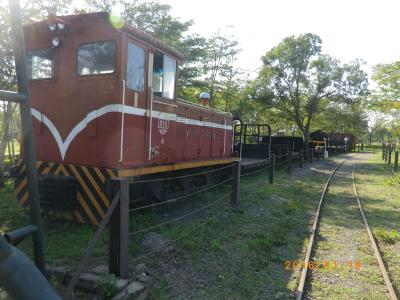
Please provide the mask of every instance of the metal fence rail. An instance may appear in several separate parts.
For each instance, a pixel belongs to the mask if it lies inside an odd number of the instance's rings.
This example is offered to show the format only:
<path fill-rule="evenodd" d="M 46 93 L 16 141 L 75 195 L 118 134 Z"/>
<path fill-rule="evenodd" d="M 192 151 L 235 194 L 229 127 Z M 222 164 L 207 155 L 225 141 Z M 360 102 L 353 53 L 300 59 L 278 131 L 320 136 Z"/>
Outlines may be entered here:
<path fill-rule="evenodd" d="M 221 200 L 225 199 L 230 196 L 231 192 L 229 192 L 224 195 L 216 200 L 212 201 L 212 202 L 186 214 L 182 216 L 163 222 L 153 226 L 150 226 L 146 228 L 134 231 L 129 233 L 129 236 L 133 236 L 139 233 L 147 232 L 148 231 L 173 223 L 180 221 L 188 217 L 196 214 L 208 208 L 214 206 L 217 202 L 218 204 Z"/>
<path fill-rule="evenodd" d="M 260 169 L 258 169 L 254 171 L 247 173 L 241 175 L 241 178 L 249 176 L 260 173 L 270 168 L 271 168 L 272 164 L 268 164 L 268 165 Z"/>
<path fill-rule="evenodd" d="M 201 172 L 191 174 L 174 176 L 165 178 L 148 179 L 140 180 L 131 180 L 128 182 L 133 183 L 145 183 L 162 181 L 179 179 L 184 178 L 191 177 L 213 173 L 226 169 L 230 168 L 234 165 L 230 164 L 229 165 L 215 169 Z"/>
<path fill-rule="evenodd" d="M 221 209 L 211 217 L 209 218 L 205 221 L 197 225 L 193 228 L 182 234 L 177 238 L 176 238 L 165 244 L 161 245 L 155 249 L 139 256 L 130 260 L 130 263 L 136 262 L 142 260 L 142 259 L 151 255 L 158 252 L 160 249 L 171 246 L 171 245 L 191 234 L 200 228 L 203 227 L 215 219 L 229 208 L 230 208 L 230 205 L 228 204 Z"/>
<path fill-rule="evenodd" d="M 109 256 L 108 260 L 109 272 L 114 274 L 120 278 L 127 279 L 129 274 L 129 265 L 153 254 L 159 252 L 160 249 L 170 246 L 201 228 L 217 218 L 231 207 L 236 207 L 239 203 L 240 197 L 246 199 L 259 192 L 262 187 L 268 182 L 273 183 L 274 175 L 277 166 L 287 164 L 291 169 L 292 156 L 290 153 L 280 157 L 288 157 L 286 160 L 276 163 L 276 156 L 272 155 L 271 162 L 267 165 L 263 167 L 242 175 L 239 161 L 234 162 L 233 164 L 212 170 L 191 174 L 191 176 L 200 176 L 225 170 L 232 169 L 230 177 L 212 185 L 204 185 L 197 190 L 189 194 L 173 198 L 160 202 L 133 208 L 129 208 L 129 188 L 132 183 L 143 183 L 164 180 L 169 180 L 178 179 L 190 176 L 177 176 L 165 178 L 135 181 L 124 178 L 115 178 L 110 180 L 108 191 L 108 196 L 113 199 L 105 217 L 96 231 L 83 255 L 78 268 L 68 286 L 63 293 L 64 298 L 70 297 L 72 291 L 80 275 L 84 270 L 97 242 L 105 228 L 107 223 L 110 223 L 109 234 Z M 187 198 L 194 200 L 193 196 L 197 196 L 203 193 L 208 193 L 214 189 L 219 188 L 226 184 L 230 184 L 229 190 L 219 197 L 183 215 L 143 228 L 133 229 L 130 232 L 130 215 L 135 212 L 171 203 L 175 203 Z M 133 258 L 129 258 L 129 242 L 134 241 L 135 236 L 143 233 L 162 228 L 171 224 L 176 224 L 188 218 L 206 211 L 210 209 L 213 211 L 217 210 L 213 215 L 197 225 L 181 234 L 176 238 L 164 244 L 158 246 L 154 249 L 138 256 Z M 257 178 L 256 181 L 246 185 L 244 189 L 240 190 L 240 178 Z M 230 201 L 226 204 L 220 205 L 220 204 L 230 197 Z M 135 201 L 140 201 L 144 199 L 135 199 Z M 300 160 L 302 163 L 302 156 Z"/>
<path fill-rule="evenodd" d="M 190 194 L 185 195 L 175 198 L 169 199 L 165 201 L 160 202 L 147 205 L 145 205 L 135 208 L 129 209 L 129 212 L 132 212 L 148 208 L 153 208 L 153 207 L 162 205 L 179 201 L 180 200 L 187 198 L 200 193 L 210 190 L 218 186 L 220 186 L 232 180 L 232 178 L 230 178 L 216 184 L 194 192 Z"/>

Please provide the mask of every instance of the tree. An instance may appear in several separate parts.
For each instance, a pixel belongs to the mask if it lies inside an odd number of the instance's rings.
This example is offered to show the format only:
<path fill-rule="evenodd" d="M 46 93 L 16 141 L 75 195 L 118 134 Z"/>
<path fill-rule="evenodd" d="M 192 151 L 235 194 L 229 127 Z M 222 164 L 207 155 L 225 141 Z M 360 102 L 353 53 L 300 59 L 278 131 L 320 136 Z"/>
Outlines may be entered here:
<path fill-rule="evenodd" d="M 224 103 L 224 111 L 231 111 L 233 103 L 237 100 L 237 98 L 242 96 L 241 92 L 243 88 L 244 84 L 243 80 L 241 78 L 243 74 L 242 70 L 234 65 L 236 58 L 236 53 L 231 53 L 227 60 L 227 66 L 220 72 L 221 80 L 220 84 L 222 89 L 221 93 L 222 99 Z"/>
<path fill-rule="evenodd" d="M 371 103 L 371 106 L 376 109 L 386 112 L 390 111 L 392 109 L 400 109 L 400 61 L 397 61 L 391 64 L 379 64 L 373 67 L 374 72 L 372 77 L 377 84 L 377 88 L 374 92 Z"/>
<path fill-rule="evenodd" d="M 8 5 L 0 5 L 0 65 L 2 66 L 0 69 L 0 89 L 5 90 L 16 90 L 16 79 L 13 48 L 11 36 L 9 9 Z M 71 1 L 67 0 L 59 0 L 55 1 L 43 1 L 39 3 L 28 1 L 22 3 L 23 11 L 23 20 L 24 24 L 43 19 L 47 16 L 48 11 L 53 11 L 66 12 L 68 6 Z M 16 110 L 16 105 L 9 103 L 1 108 L 2 112 L 2 115 L 0 131 L 0 187 L 4 186 L 4 182 L 3 178 L 4 172 L 4 161 L 6 148 L 12 136 L 10 131 L 12 122 L 17 125 L 21 123 L 12 121 L 17 113 Z"/>
<path fill-rule="evenodd" d="M 296 37 L 292 36 L 285 39 L 263 56 L 263 66 L 254 84 L 254 90 L 251 96 L 260 101 L 268 108 L 274 108 L 284 113 L 287 118 L 293 121 L 302 133 L 306 142 L 308 142 L 309 134 L 313 119 L 321 113 L 321 101 L 328 103 L 345 103 L 349 104 L 358 97 L 365 95 L 367 88 L 367 75 L 362 69 L 362 63 L 356 60 L 348 64 L 343 64 L 328 55 L 321 54 L 321 39 L 316 35 L 308 33 Z"/>
<path fill-rule="evenodd" d="M 364 108 L 363 102 L 357 99 L 355 99 L 351 104 L 337 103 L 338 102 L 328 103 L 330 102 L 321 103 L 322 113 L 316 116 L 313 123 L 318 125 L 311 126 L 311 130 L 322 129 L 328 132 L 345 132 L 354 134 L 360 141 L 366 139 L 368 127 L 368 118 Z"/>
<path fill-rule="evenodd" d="M 232 36 L 228 36 L 219 29 L 207 42 L 206 55 L 203 61 L 203 69 L 205 76 L 205 87 L 208 91 L 210 95 L 210 106 L 212 106 L 214 101 L 214 95 L 220 88 L 223 78 L 223 77 L 232 76 L 233 64 L 236 59 L 236 55 L 239 53 L 238 42 Z"/>
<path fill-rule="evenodd" d="M 388 120 L 388 118 L 381 115 L 379 116 L 378 116 L 373 125 L 371 129 L 372 139 L 373 141 L 381 143 L 386 141 L 388 142 L 392 140 L 392 138 L 397 139 L 398 139 L 400 131 L 400 126 L 399 121 L 395 120 L 397 119 Z"/>

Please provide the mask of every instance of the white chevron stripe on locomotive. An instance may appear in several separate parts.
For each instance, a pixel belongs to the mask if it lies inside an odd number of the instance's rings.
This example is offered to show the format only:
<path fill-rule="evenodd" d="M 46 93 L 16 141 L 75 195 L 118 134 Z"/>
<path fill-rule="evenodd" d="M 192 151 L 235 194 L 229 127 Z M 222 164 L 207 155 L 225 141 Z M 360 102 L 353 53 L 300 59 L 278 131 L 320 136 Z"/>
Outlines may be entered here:
<path fill-rule="evenodd" d="M 68 135 L 66 139 L 63 141 L 56 127 L 48 117 L 41 112 L 33 108 L 31 110 L 33 118 L 34 117 L 40 122 L 44 123 L 52 134 L 59 148 L 60 153 L 63 160 L 70 145 L 76 136 L 93 120 L 111 112 L 118 112 L 130 115 L 143 116 L 149 115 L 149 111 L 143 109 L 125 105 L 117 104 L 110 105 L 107 105 L 96 110 L 91 111 L 87 116 L 76 125 Z M 232 130 L 232 126 L 221 124 L 179 117 L 175 114 L 156 111 L 152 111 L 152 116 L 159 119 L 168 120 L 186 124 L 231 130 Z"/>

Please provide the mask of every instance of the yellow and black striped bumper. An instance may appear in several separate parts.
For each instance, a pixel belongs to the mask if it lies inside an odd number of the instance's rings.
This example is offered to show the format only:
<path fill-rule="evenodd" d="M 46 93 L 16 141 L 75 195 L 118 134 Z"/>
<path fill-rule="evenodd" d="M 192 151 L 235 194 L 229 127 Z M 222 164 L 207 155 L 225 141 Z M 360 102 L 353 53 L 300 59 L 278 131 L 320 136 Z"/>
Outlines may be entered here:
<path fill-rule="evenodd" d="M 104 191 L 105 184 L 108 178 L 116 178 L 116 172 L 111 169 L 106 169 L 68 164 L 64 164 L 49 162 L 39 162 L 35 163 L 38 175 L 61 175 L 73 177 L 78 181 L 78 187 L 76 195 L 77 207 L 74 211 L 58 211 L 50 212 L 68 219 L 73 219 L 80 223 L 85 223 L 98 225 L 104 217 L 110 203 L 108 198 Z M 23 160 L 19 160 L 16 165 L 16 177 L 14 183 L 16 197 L 18 202 L 21 207 L 25 207 L 29 206 L 29 196 L 27 186 L 26 168 Z"/>

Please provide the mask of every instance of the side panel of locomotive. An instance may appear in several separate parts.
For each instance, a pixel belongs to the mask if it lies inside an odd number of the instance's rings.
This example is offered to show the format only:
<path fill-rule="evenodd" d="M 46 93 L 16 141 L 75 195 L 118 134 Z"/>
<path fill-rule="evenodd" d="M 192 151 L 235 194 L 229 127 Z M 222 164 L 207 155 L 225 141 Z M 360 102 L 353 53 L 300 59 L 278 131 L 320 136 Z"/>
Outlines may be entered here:
<path fill-rule="evenodd" d="M 64 29 L 50 31 L 47 22 L 35 23 L 25 29 L 28 54 L 32 79 L 30 85 L 32 100 L 32 110 L 40 184 L 42 207 L 68 218 L 73 218 L 80 222 L 98 224 L 104 216 L 110 202 L 104 190 L 108 179 L 115 177 L 126 177 L 202 167 L 210 167 L 231 162 L 232 132 L 232 115 L 176 99 L 176 76 L 180 54 L 147 35 L 128 26 L 113 28 L 106 13 L 59 17 L 66 24 Z M 21 206 L 28 206 L 29 198 L 23 160 L 17 164 L 15 186 L 16 194 Z M 170 74 L 168 94 L 153 84 L 163 66 L 162 74 Z M 143 63 L 129 61 L 131 49 L 136 60 L 139 56 Z M 56 47 L 50 46 L 55 36 L 61 43 Z M 134 73 L 140 75 L 139 79 L 131 80 L 132 66 Z"/>
<path fill-rule="evenodd" d="M 203 159 L 230 157 L 232 119 L 230 115 L 176 100 L 174 86 L 165 97 L 163 92 L 152 95 L 152 76 L 154 81 L 156 69 L 150 65 L 149 55 L 174 62 L 173 79 L 175 83 L 179 57 L 173 57 L 174 52 L 164 52 L 132 35 L 137 31 L 125 30 L 117 30 L 110 25 L 104 15 L 90 14 L 82 16 L 65 17 L 66 26 L 63 32 L 51 33 L 47 27 L 47 23 L 41 22 L 29 27 L 27 43 L 28 49 L 33 52 L 39 49 L 48 49 L 54 52 L 54 77 L 31 81 L 30 86 L 31 91 L 38 161 L 49 161 L 118 169 L 164 164 Z M 79 61 L 86 58 L 78 55 L 82 47 L 100 44 L 99 49 L 108 43 L 112 43 L 115 50 L 115 63 L 112 70 L 96 74 L 79 74 Z M 128 48 L 132 45 L 142 53 L 141 76 L 140 83 L 130 84 L 128 65 L 130 61 Z M 61 43 L 59 47 L 49 49 L 49 44 L 53 36 L 61 33 Z"/>

